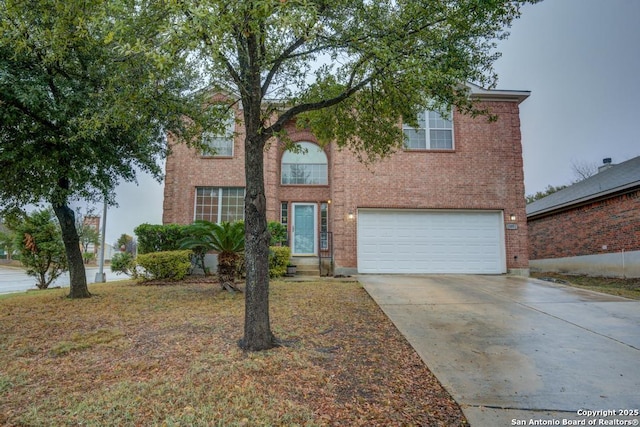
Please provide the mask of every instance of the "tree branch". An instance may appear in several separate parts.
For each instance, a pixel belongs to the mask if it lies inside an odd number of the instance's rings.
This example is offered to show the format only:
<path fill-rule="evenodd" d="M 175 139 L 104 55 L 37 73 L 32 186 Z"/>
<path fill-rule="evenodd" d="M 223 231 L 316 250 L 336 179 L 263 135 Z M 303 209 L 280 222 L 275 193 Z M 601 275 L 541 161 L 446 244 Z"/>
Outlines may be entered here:
<path fill-rule="evenodd" d="M 58 130 L 58 127 L 52 122 L 35 114 L 27 107 L 18 101 L 13 99 L 5 99 L 0 99 L 0 103 L 4 103 L 15 108 L 27 116 L 39 123 L 52 130 Z"/>
<path fill-rule="evenodd" d="M 288 59 L 292 58 L 291 54 L 298 48 L 303 45 L 306 41 L 304 37 L 299 37 L 286 49 L 282 53 L 274 62 L 262 86 L 261 90 L 262 96 L 265 96 L 272 80 L 275 75 L 284 61 Z"/>
<path fill-rule="evenodd" d="M 356 84 L 356 85 L 349 87 L 341 93 L 335 97 L 316 102 L 300 104 L 301 105 L 294 106 L 281 115 L 274 124 L 263 130 L 263 133 L 267 138 L 272 136 L 283 129 L 286 123 L 298 115 L 305 112 L 317 110 L 330 107 L 343 101 L 353 95 L 373 80 L 377 73 L 374 73 Z"/>

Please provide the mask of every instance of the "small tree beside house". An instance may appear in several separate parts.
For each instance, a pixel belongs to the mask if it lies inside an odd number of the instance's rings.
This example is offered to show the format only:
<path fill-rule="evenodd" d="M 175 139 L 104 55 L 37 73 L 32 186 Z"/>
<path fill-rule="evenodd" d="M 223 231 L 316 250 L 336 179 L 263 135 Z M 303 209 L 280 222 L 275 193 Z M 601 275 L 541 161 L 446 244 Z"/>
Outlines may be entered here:
<path fill-rule="evenodd" d="M 67 262 L 65 250 L 60 230 L 53 213 L 49 208 L 14 218 L 9 225 L 14 230 L 14 244 L 20 253 L 20 260 L 27 269 L 27 274 L 36 278 L 36 286 L 40 289 L 47 289 L 50 285 L 54 281 L 67 270 Z"/>

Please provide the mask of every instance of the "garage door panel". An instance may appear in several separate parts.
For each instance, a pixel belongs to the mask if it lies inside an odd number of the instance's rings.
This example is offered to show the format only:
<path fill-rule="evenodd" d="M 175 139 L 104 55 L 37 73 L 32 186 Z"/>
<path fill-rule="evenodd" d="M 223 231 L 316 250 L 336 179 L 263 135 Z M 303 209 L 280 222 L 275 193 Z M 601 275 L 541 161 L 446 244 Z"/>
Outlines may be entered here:
<path fill-rule="evenodd" d="M 501 232 L 502 222 L 501 212 L 473 211 L 412 211 L 390 210 L 360 210 L 358 216 L 358 271 L 364 273 L 466 273 L 497 274 L 505 272 L 504 247 L 504 238 Z"/>

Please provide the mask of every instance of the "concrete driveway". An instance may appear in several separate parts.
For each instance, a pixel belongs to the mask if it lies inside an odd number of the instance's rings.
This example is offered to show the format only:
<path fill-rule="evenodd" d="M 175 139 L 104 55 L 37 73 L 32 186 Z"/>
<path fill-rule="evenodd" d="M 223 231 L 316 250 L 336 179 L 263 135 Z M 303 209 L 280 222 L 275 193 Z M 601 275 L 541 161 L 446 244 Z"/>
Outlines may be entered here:
<path fill-rule="evenodd" d="M 471 426 L 542 425 L 636 425 L 640 415 L 622 414 L 623 410 L 640 411 L 640 302 L 578 289 L 533 279 L 507 276 L 469 276 L 439 275 L 419 276 L 397 275 L 360 275 L 359 281 L 416 350 L 431 370 L 461 406 Z M 607 415 L 586 413 L 583 411 L 613 410 Z M 530 424 L 532 420 L 549 420 L 550 424 Z M 618 420 L 631 420 L 629 424 L 606 424 Z"/>

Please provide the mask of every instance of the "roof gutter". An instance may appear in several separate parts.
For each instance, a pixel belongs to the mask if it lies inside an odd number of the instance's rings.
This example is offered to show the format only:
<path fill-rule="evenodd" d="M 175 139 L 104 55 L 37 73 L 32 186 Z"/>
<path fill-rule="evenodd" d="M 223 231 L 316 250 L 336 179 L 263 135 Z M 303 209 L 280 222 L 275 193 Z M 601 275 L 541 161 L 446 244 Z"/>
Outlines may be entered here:
<path fill-rule="evenodd" d="M 515 102 L 519 104 L 525 100 L 531 95 L 531 91 L 513 90 L 488 90 L 471 83 L 467 83 L 466 85 L 470 92 L 469 91 L 471 97 L 489 101 Z"/>

